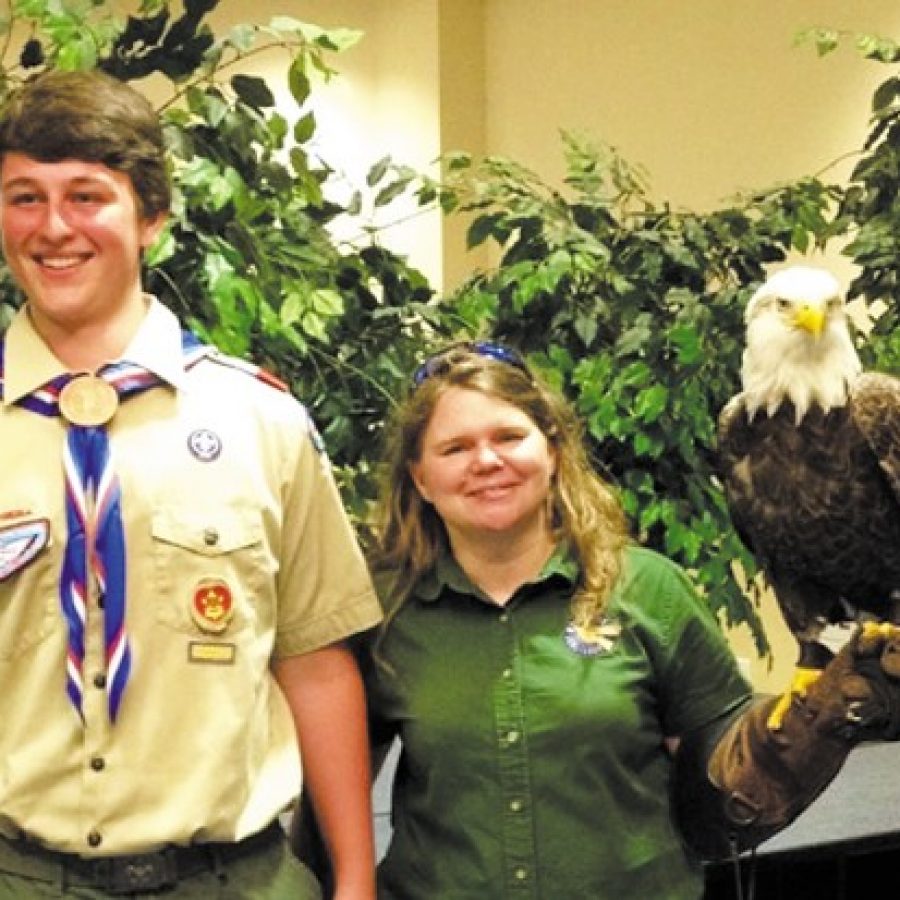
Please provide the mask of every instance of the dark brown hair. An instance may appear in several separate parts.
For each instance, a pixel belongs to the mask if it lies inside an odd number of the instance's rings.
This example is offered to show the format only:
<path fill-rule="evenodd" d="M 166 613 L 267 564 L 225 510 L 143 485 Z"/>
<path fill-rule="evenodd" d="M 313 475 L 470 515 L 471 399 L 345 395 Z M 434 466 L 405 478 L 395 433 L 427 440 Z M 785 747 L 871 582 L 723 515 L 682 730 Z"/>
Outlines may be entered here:
<path fill-rule="evenodd" d="M 18 152 L 42 162 L 57 162 L 68 159 L 100 163 L 129 177 L 139 200 L 143 217 L 150 218 L 170 208 L 171 190 L 164 137 L 158 116 L 147 99 L 122 81 L 97 71 L 83 72 L 50 71 L 37 76 L 10 94 L 0 108 L 0 161 L 7 153 Z"/>

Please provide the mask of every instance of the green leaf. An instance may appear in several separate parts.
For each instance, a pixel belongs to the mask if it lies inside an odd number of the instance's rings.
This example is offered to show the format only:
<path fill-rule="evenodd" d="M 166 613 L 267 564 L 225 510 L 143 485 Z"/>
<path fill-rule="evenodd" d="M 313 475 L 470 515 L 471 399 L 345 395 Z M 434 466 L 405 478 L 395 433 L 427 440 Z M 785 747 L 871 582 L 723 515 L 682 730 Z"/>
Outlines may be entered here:
<path fill-rule="evenodd" d="M 693 365 L 701 359 L 701 346 L 699 337 L 694 327 L 683 325 L 674 327 L 667 332 L 669 338 L 675 346 L 679 364 L 688 367 Z"/>
<path fill-rule="evenodd" d="M 577 314 L 573 320 L 573 324 L 574 330 L 584 347 L 590 347 L 593 343 L 596 337 L 598 330 L 598 323 L 595 316 L 584 314 Z"/>
<path fill-rule="evenodd" d="M 635 405 L 635 414 L 645 423 L 655 422 L 666 408 L 669 397 L 669 390 L 663 384 L 655 384 L 639 393 Z"/>
<path fill-rule="evenodd" d="M 265 81 L 260 77 L 237 74 L 231 77 L 231 85 L 238 97 L 254 109 L 267 109 L 275 106 L 275 98 Z"/>
<path fill-rule="evenodd" d="M 380 183 L 385 177 L 391 165 L 391 158 L 388 156 L 384 156 L 372 165 L 369 170 L 366 177 L 366 183 L 369 188 L 374 187 Z"/>
<path fill-rule="evenodd" d="M 305 61 L 303 57 L 297 57 L 292 63 L 289 69 L 288 76 L 288 84 L 290 92 L 294 100 L 301 106 L 306 102 L 309 97 L 311 89 L 311 85 L 310 80 L 305 70 Z"/>
<path fill-rule="evenodd" d="M 77 37 L 73 35 L 65 39 L 65 43 L 60 47 L 56 59 L 57 68 L 70 71 L 87 70 L 95 67 L 97 63 L 97 49 L 90 37 Z"/>
<path fill-rule="evenodd" d="M 372 203 L 376 207 L 386 206 L 398 197 L 404 194 L 408 187 L 408 182 L 404 179 L 398 179 L 392 183 L 387 185 L 377 192 Z"/>
<path fill-rule="evenodd" d="M 293 136 L 295 141 L 299 144 L 303 144 L 309 141 L 314 134 L 317 126 L 316 119 L 313 113 L 311 112 L 298 119 L 293 128 Z"/>
<path fill-rule="evenodd" d="M 311 297 L 312 307 L 316 312 L 326 316 L 337 316 L 343 314 L 344 310 L 344 301 L 342 296 L 336 291 L 329 289 L 318 289 L 313 291 Z"/>

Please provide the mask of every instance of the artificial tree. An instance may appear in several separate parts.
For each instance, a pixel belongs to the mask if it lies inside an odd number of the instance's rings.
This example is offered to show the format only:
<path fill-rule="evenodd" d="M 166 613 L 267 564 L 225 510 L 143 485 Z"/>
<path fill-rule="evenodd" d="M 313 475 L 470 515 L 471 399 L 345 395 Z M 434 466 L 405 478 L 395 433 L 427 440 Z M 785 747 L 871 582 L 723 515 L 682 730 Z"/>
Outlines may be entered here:
<path fill-rule="evenodd" d="M 469 244 L 496 243 L 501 261 L 489 271 L 477 272 L 452 296 L 438 297 L 422 274 L 378 243 L 378 231 L 369 229 L 362 245 L 341 244 L 328 226 L 358 207 L 328 200 L 329 165 L 307 150 L 317 124 L 308 102 L 316 80 L 334 75 L 333 58 L 361 37 L 348 29 L 325 29 L 285 16 L 216 34 L 207 21 L 219 0 L 184 0 L 176 14 L 169 0 L 134 0 L 131 14 L 120 18 L 104 0 L 12 0 L 0 20 L 0 95 L 43 68 L 100 68 L 140 86 L 145 78 L 168 85 L 160 107 L 172 151 L 176 201 L 168 229 L 147 257 L 148 283 L 202 338 L 273 368 L 312 410 L 336 467 L 345 500 L 364 538 L 382 427 L 425 346 L 455 336 L 492 334 L 520 345 L 547 379 L 569 395 L 582 415 L 594 460 L 619 488 L 638 536 L 695 572 L 711 603 L 730 623 L 747 622 L 763 652 L 767 641 L 747 587 L 735 579 L 736 559 L 752 574 L 753 564 L 731 528 L 715 473 L 714 416 L 738 385 L 743 305 L 767 265 L 844 232 L 853 235 L 847 252 L 863 267 L 852 289 L 887 307 L 865 352 L 885 365 L 900 359 L 896 326 L 900 176 L 900 80 L 892 76 L 875 95 L 875 127 L 847 190 L 811 177 L 744 197 L 706 214 L 674 209 L 652 200 L 640 174 L 613 150 L 564 134 L 567 180 L 557 189 L 512 160 L 449 155 L 440 182 L 382 159 L 361 187 L 377 207 L 412 189 L 426 206 L 438 202 L 446 213 L 469 216 Z M 284 76 L 299 110 L 292 122 L 277 110 L 271 89 L 262 78 L 236 72 L 235 63 L 264 52 L 287 53 Z M 870 39 L 863 52 L 894 65 L 900 58 L 894 43 Z M 6 315 L 20 301 L 7 278 L 0 311 Z M 820 30 L 813 37 L 825 51 L 840 37 Z"/>

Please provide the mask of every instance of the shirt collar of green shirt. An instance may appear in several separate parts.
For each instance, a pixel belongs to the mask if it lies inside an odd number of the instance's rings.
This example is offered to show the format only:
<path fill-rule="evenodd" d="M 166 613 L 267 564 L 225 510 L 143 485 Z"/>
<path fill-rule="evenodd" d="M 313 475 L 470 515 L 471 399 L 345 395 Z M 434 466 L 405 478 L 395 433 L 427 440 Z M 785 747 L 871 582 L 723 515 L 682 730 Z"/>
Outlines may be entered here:
<path fill-rule="evenodd" d="M 437 601 L 447 590 L 459 594 L 480 596 L 480 592 L 446 548 L 439 557 L 434 567 L 420 578 L 413 592 L 418 599 L 429 602 Z M 579 576 L 579 563 L 569 542 L 563 541 L 557 547 L 540 572 L 534 584 L 543 584 L 555 578 L 560 578 L 571 586 L 575 585 Z"/>

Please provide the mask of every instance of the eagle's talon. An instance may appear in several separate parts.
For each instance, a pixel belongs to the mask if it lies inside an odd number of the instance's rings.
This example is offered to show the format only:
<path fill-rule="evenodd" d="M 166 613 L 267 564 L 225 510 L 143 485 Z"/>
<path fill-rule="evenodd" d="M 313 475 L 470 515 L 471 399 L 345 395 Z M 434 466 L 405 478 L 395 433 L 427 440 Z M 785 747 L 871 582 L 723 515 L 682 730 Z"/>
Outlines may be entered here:
<path fill-rule="evenodd" d="M 794 674 L 790 688 L 781 696 L 771 710 L 766 723 L 771 731 L 777 731 L 781 728 L 785 715 L 792 704 L 797 705 L 801 710 L 805 710 L 805 706 L 802 702 L 806 696 L 809 688 L 821 675 L 821 669 L 814 669 L 798 666 Z"/>

